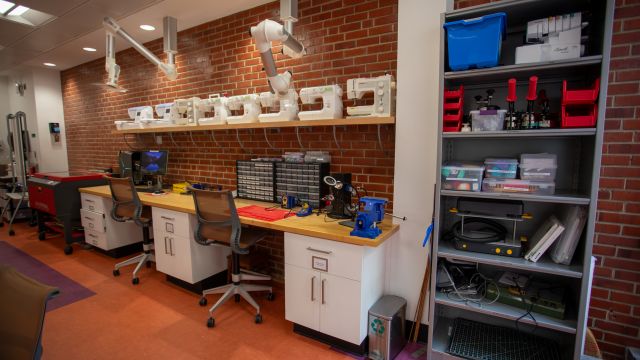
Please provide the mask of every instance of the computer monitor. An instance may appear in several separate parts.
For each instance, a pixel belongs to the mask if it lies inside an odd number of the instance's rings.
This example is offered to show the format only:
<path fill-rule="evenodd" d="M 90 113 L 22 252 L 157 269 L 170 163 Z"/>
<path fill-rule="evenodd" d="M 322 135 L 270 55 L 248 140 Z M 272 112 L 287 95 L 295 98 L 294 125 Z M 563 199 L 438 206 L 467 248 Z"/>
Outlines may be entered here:
<path fill-rule="evenodd" d="M 151 150 L 149 151 L 144 151 L 140 153 L 140 170 L 141 174 L 146 175 L 165 175 L 167 171 L 168 157 L 168 151 L 155 151 Z"/>

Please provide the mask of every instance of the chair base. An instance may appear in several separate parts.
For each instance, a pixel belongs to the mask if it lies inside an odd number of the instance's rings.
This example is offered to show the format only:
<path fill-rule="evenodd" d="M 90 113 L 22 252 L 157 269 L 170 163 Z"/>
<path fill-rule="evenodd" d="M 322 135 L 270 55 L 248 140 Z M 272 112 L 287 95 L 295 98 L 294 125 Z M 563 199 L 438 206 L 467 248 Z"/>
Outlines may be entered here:
<path fill-rule="evenodd" d="M 151 252 L 146 252 L 126 260 L 118 263 L 114 266 L 114 270 L 113 272 L 115 276 L 119 275 L 119 269 L 125 266 L 137 264 L 132 274 L 132 278 L 134 282 L 134 284 L 138 284 L 137 278 L 138 280 L 137 273 L 141 270 L 142 266 L 151 261 L 155 262 L 155 255 Z"/>
<path fill-rule="evenodd" d="M 271 280 L 270 276 L 265 275 L 242 269 L 240 274 L 232 274 L 232 279 L 233 283 L 206 290 L 202 294 L 203 298 L 209 294 L 223 294 L 222 296 L 209 310 L 210 315 L 230 298 L 235 295 L 239 295 L 243 298 L 256 309 L 256 314 L 260 315 L 260 307 L 250 294 L 250 292 L 261 291 L 269 291 L 271 295 L 273 292 L 272 287 L 267 285 L 245 284 L 241 283 L 242 280 L 251 280 L 266 281 Z"/>

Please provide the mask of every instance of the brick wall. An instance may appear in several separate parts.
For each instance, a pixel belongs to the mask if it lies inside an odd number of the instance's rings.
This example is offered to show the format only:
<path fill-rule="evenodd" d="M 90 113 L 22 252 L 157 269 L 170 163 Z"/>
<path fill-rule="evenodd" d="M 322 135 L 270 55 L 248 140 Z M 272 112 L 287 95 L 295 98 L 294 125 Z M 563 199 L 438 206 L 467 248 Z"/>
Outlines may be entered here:
<path fill-rule="evenodd" d="M 371 195 L 392 198 L 394 165 L 394 126 L 381 126 L 382 150 L 378 144 L 376 126 L 337 127 L 338 146 L 334 143 L 332 127 L 301 128 L 300 135 L 304 148 L 299 147 L 294 129 L 267 129 L 268 140 L 277 150 L 269 147 L 262 130 L 221 131 L 215 134 L 220 147 L 216 147 L 210 133 L 192 132 L 193 140 L 185 133 L 174 135 L 175 147 L 167 134 L 162 134 L 162 145 L 156 145 L 150 135 L 142 137 L 114 135 L 114 120 L 128 119 L 127 108 L 142 105 L 153 105 L 193 96 L 204 98 L 213 93 L 234 95 L 269 91 L 258 53 L 248 32 L 249 27 L 266 18 L 278 19 L 279 2 L 274 2 L 182 31 L 178 35 L 178 79 L 170 83 L 156 68 L 133 49 L 117 53 L 117 62 L 121 67 L 120 84 L 128 93 L 109 93 L 91 84 L 105 82 L 104 59 L 93 61 L 61 72 L 69 165 L 72 170 L 106 168 L 117 165 L 116 154 L 121 149 L 163 148 L 170 151 L 167 182 L 187 180 L 222 185 L 226 188 L 235 188 L 235 160 L 258 156 L 280 156 L 284 151 L 327 150 L 332 154 L 331 172 L 352 172 L 354 183 L 363 185 Z M 300 59 L 289 59 L 277 55 L 279 71 L 292 69 L 295 89 L 328 84 L 340 84 L 346 92 L 346 79 L 382 75 L 386 72 L 395 75 L 397 53 L 397 0 L 350 0 L 328 1 L 299 1 L 299 20 L 293 33 L 305 44 L 308 54 Z M 275 278 L 283 280 L 282 236 L 277 234 L 266 244 L 271 250 Z M 163 60 L 162 39 L 144 44 Z M 245 148 L 239 145 L 238 136 Z"/>
<path fill-rule="evenodd" d="M 606 358 L 622 358 L 625 346 L 640 347 L 640 87 L 640 0 L 617 0 L 616 4 L 607 105 L 597 221 L 593 253 L 598 259 L 593 286 L 588 326 L 593 330 L 601 350 Z M 485 0 L 456 0 L 456 9 L 490 2 Z"/>

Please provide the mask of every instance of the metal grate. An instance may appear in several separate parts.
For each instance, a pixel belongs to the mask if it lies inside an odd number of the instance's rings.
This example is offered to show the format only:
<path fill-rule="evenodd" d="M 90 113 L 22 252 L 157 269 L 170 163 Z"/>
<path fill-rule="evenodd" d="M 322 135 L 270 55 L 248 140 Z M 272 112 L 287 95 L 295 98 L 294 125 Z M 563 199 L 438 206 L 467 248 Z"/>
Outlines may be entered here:
<path fill-rule="evenodd" d="M 487 360 L 550 360 L 561 359 L 556 342 L 507 328 L 476 322 L 457 317 L 454 321 L 448 352 L 452 355 L 468 359 Z"/>

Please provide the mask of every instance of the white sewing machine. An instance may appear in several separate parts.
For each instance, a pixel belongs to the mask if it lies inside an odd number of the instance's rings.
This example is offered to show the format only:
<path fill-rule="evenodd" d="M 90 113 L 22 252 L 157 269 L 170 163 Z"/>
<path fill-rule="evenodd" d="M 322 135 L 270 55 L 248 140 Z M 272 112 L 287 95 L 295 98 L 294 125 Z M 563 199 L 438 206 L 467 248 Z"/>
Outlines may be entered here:
<path fill-rule="evenodd" d="M 160 120 L 164 121 L 168 121 L 169 123 L 173 123 L 178 116 L 177 110 L 173 102 L 171 103 L 167 103 L 159 104 L 155 106 L 156 115 L 158 116 Z"/>
<path fill-rule="evenodd" d="M 150 106 L 139 106 L 137 107 L 133 107 L 128 109 L 128 114 L 131 120 L 132 121 L 126 121 L 120 120 L 115 122 L 117 129 L 129 129 L 145 127 L 149 122 L 154 120 L 153 115 L 153 108 Z"/>
<path fill-rule="evenodd" d="M 343 118 L 342 90 L 340 86 L 334 84 L 334 85 L 303 88 L 300 91 L 300 98 L 303 104 L 310 104 L 315 103 L 317 99 L 322 98 L 323 106 L 321 110 L 317 110 L 303 111 L 298 113 L 299 120 L 312 120 L 335 119 Z"/>
<path fill-rule="evenodd" d="M 260 99 L 257 94 L 251 94 L 247 95 L 241 95 L 229 97 L 227 102 L 229 110 L 243 110 L 243 115 L 229 115 L 227 119 L 228 124 L 251 123 L 258 122 L 258 117 L 261 113 Z"/>
<path fill-rule="evenodd" d="M 395 114 L 395 90 L 396 86 L 392 75 L 386 75 L 373 78 L 363 78 L 349 79 L 347 82 L 347 99 L 362 99 L 363 95 L 368 92 L 373 92 L 374 96 L 374 102 L 372 105 L 347 107 L 347 114 L 351 117 L 360 117 L 364 116 L 381 117 L 388 117 Z"/>
<path fill-rule="evenodd" d="M 226 124 L 228 117 L 231 113 L 228 106 L 228 98 L 225 96 L 220 96 L 220 94 L 211 94 L 208 99 L 202 100 L 200 103 L 202 115 L 204 116 L 208 113 L 213 113 L 213 117 L 203 117 L 198 120 L 200 125 L 221 124 Z"/>
<path fill-rule="evenodd" d="M 298 93 L 293 89 L 289 89 L 287 94 L 283 96 L 269 92 L 264 92 L 260 94 L 260 101 L 262 106 L 270 110 L 279 105 L 279 111 L 272 113 L 263 113 L 258 116 L 260 122 L 266 122 L 289 121 L 297 120 L 298 110 Z"/>
<path fill-rule="evenodd" d="M 200 107 L 200 103 L 201 99 L 197 97 L 191 97 L 193 98 L 175 100 L 174 105 L 178 116 L 175 118 L 173 120 L 176 125 L 198 125 L 198 119 L 203 116 Z"/>

